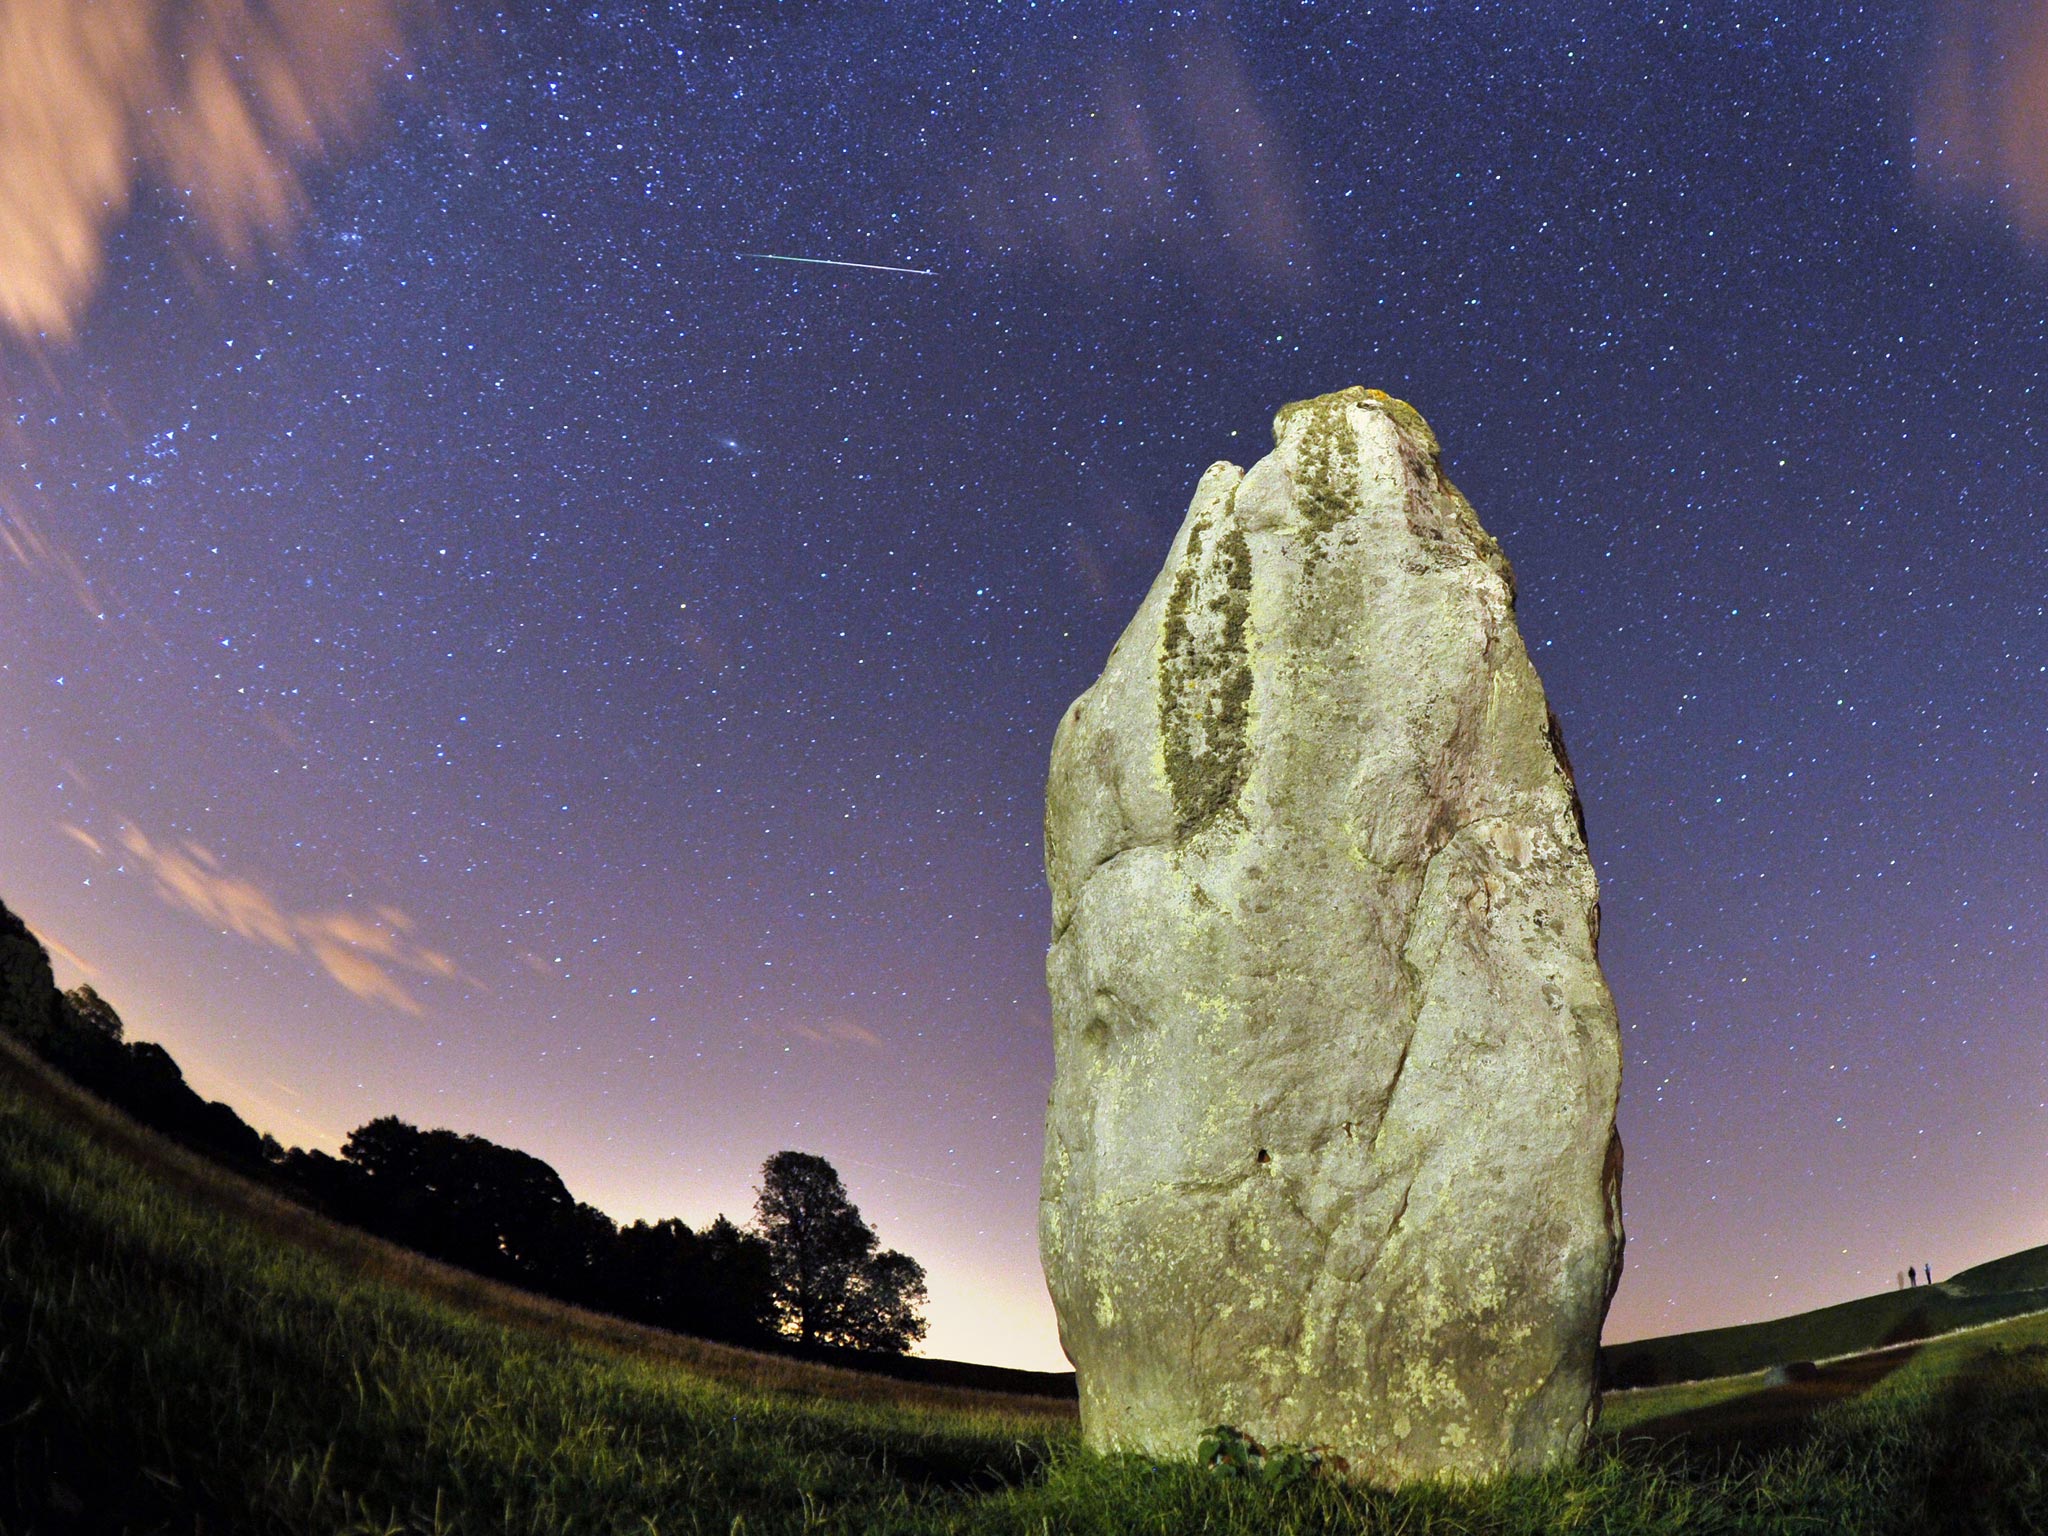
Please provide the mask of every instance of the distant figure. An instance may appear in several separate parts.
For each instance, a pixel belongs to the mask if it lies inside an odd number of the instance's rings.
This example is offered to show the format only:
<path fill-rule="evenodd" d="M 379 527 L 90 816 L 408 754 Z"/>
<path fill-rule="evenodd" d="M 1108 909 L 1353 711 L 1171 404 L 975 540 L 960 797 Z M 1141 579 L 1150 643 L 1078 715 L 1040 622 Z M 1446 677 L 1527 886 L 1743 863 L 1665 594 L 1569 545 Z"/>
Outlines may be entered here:
<path fill-rule="evenodd" d="M 1913 1266 L 1909 1266 L 1908 1273 L 1909 1283 L 1914 1286 L 1918 1285 L 1917 1274 L 1917 1269 Z"/>
<path fill-rule="evenodd" d="M 1934 1284 L 1933 1279 L 1931 1265 L 1922 1265 L 1921 1272 L 1925 1283 L 1929 1285 Z"/>
<path fill-rule="evenodd" d="M 1900 1271 L 1896 1273 L 1896 1288 L 1901 1289 L 1907 1288 L 1906 1276 L 1904 1271 Z"/>

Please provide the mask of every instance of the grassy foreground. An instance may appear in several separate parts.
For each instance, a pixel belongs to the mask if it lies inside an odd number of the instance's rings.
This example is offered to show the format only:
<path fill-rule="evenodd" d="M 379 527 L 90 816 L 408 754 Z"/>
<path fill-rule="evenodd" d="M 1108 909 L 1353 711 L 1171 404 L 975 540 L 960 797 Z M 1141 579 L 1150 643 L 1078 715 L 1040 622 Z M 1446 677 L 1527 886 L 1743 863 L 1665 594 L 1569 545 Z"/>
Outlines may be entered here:
<path fill-rule="evenodd" d="M 0 1074 L 0 1527 L 7 1531 L 570 1532 L 1363 1532 L 2040 1531 L 2048 1527 L 2048 1320 L 2032 1319 L 1889 1354 L 1854 1381 L 1838 1376 L 1771 1388 L 1760 1379 L 1617 1397 L 1600 1441 L 1580 1466 L 1477 1486 L 1380 1491 L 1321 1482 L 1285 1488 L 1226 1482 L 1191 1466 L 1092 1456 L 1077 1446 L 1071 1418 L 1045 1403 L 905 1385 L 698 1346 L 481 1290 L 451 1293 L 430 1267 L 409 1273 L 377 1249 L 252 1211 L 173 1154 L 137 1161 L 139 1141 L 18 1074 Z"/>

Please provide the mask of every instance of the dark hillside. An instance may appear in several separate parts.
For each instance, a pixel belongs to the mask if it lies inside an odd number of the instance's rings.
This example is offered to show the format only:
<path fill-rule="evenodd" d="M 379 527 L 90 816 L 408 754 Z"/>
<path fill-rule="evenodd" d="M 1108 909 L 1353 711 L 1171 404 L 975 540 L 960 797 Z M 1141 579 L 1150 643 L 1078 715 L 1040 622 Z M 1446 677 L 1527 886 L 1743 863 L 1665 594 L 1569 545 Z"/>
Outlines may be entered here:
<path fill-rule="evenodd" d="M 428 1278 L 432 1290 L 486 1310 L 581 1318 L 608 1331 L 655 1332 L 708 1352 L 728 1343 L 745 1379 L 759 1379 L 758 1363 L 773 1354 L 827 1368 L 828 1377 L 859 1370 L 936 1388 L 1072 1402 L 1073 1376 L 840 1348 L 799 1348 L 773 1335 L 765 1324 L 766 1273 L 758 1239 L 721 1219 L 695 1234 L 675 1221 L 623 1229 L 573 1199 L 549 1165 L 516 1149 L 445 1131 L 420 1131 L 388 1118 L 363 1127 L 350 1139 L 378 1154 L 355 1162 L 279 1146 L 247 1125 L 229 1105 L 205 1100 L 188 1086 L 171 1055 L 155 1043 L 125 1041 L 119 1015 L 89 988 L 58 993 L 46 953 L 25 924 L 0 903 L 0 1079 L 61 1112 L 195 1197 L 262 1221 L 283 1237 L 386 1274 Z M 370 1169 L 424 1160 L 429 1176 L 401 1182 L 402 1199 L 386 1196 Z"/>
<path fill-rule="evenodd" d="M 1073 1409 L 1039 1386 L 1042 1374 L 910 1358 L 900 1364 L 940 1368 L 928 1376 L 894 1377 L 825 1360 L 812 1361 L 701 1340 L 579 1309 L 432 1259 L 331 1219 L 267 1187 L 177 1145 L 79 1088 L 0 1034 L 0 1097 L 10 1096 L 58 1119 L 135 1170 L 138 1191 L 159 1184 L 201 1211 L 250 1226 L 340 1268 L 352 1283 L 393 1285 L 487 1321 L 536 1330 L 563 1341 L 667 1361 L 736 1385 L 860 1402 L 885 1402 L 1069 1416 Z M 1024 1378 L 1026 1395 L 1014 1398 L 996 1384 L 1005 1378 Z M 967 1374 L 948 1381 L 946 1366 Z"/>

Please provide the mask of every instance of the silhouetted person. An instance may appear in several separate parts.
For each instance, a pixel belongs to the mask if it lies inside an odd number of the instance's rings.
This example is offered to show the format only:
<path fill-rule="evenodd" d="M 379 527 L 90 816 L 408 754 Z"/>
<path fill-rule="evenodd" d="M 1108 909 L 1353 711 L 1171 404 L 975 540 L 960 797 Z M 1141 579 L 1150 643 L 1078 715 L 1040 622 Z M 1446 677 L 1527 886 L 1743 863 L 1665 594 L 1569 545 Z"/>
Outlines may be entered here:
<path fill-rule="evenodd" d="M 1925 1282 L 1930 1285 L 1933 1283 L 1933 1279 L 1931 1265 L 1923 1264 L 1921 1272 Z"/>
<path fill-rule="evenodd" d="M 1909 1266 L 1908 1273 L 1909 1283 L 1914 1286 L 1918 1285 L 1917 1274 L 1917 1269 L 1913 1266 Z"/>

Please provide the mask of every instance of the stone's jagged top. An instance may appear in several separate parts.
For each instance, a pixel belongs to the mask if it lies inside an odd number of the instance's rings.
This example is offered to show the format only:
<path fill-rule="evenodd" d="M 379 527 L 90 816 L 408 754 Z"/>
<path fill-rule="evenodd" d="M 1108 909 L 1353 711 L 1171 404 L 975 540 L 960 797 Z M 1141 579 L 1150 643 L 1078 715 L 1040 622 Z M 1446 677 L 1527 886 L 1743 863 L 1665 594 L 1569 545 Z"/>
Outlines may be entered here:
<path fill-rule="evenodd" d="M 1295 419 L 1305 416 L 1311 420 L 1326 419 L 1348 407 L 1377 409 L 1382 412 L 1401 430 L 1421 445 L 1432 460 L 1441 457 L 1438 441 L 1422 415 L 1410 404 L 1378 389 L 1351 386 L 1342 390 L 1289 403 L 1281 407 L 1273 418 L 1272 432 L 1276 448 L 1282 443 L 1285 430 Z"/>
<path fill-rule="evenodd" d="M 1596 1337 L 1619 1265 L 1618 1038 L 1596 956 L 1597 894 L 1563 746 L 1513 621 L 1512 572 L 1444 470 L 1436 437 L 1412 406 L 1358 387 L 1290 404 L 1274 416 L 1274 450 L 1247 471 L 1221 462 L 1205 472 L 1162 571 L 1096 683 L 1067 711 L 1054 745 L 1046 819 L 1056 1071 L 1048 1118 L 1040 1238 L 1065 1345 L 1079 1372 L 1084 1430 L 1092 1445 L 1186 1457 L 1206 1427 L 1228 1422 L 1262 1440 L 1328 1445 L 1371 1478 L 1538 1467 L 1578 1446 L 1591 1424 Z"/>

